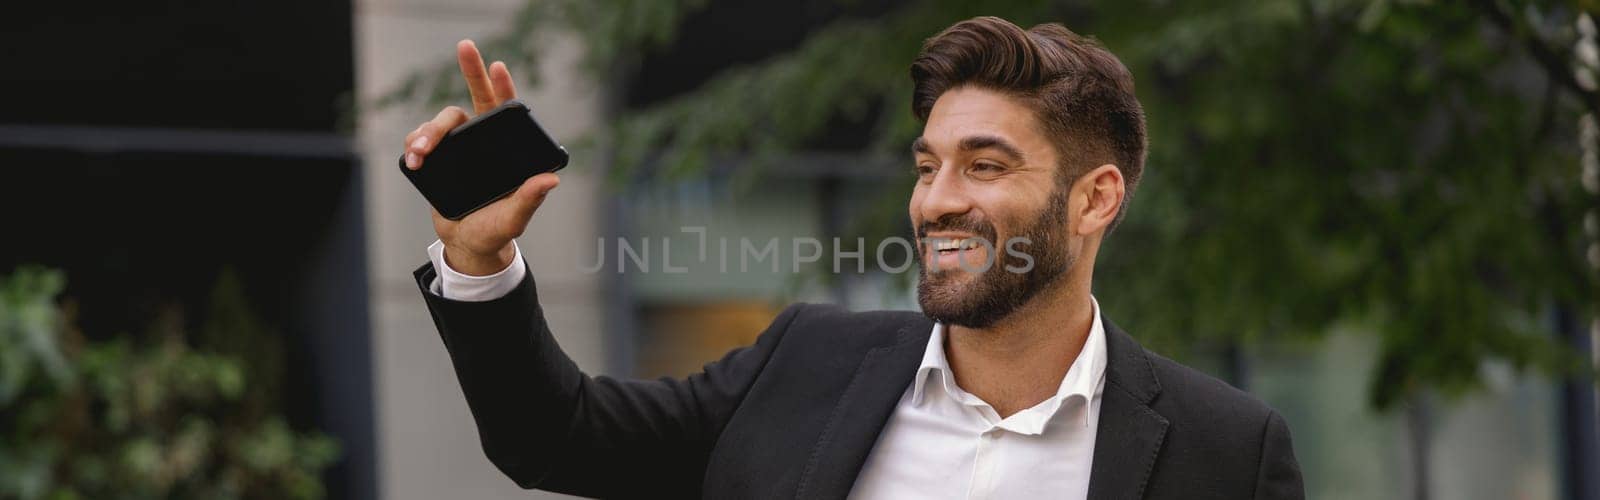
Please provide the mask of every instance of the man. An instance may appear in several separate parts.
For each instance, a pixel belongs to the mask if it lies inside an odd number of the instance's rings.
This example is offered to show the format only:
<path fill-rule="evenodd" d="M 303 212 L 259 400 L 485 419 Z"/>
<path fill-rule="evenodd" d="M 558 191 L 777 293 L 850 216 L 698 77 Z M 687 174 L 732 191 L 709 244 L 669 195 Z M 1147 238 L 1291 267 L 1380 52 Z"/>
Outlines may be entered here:
<path fill-rule="evenodd" d="M 1277 499 L 1304 496 L 1285 421 L 1261 402 L 1225 384 L 1146 351 L 1102 315 L 1090 292 L 1093 266 L 1101 241 L 1122 217 L 1145 160 L 1145 126 L 1130 74 L 1118 59 L 1094 41 L 1052 23 L 1024 30 L 1002 19 L 983 17 L 961 22 L 928 40 L 912 65 L 912 110 L 926 125 L 912 147 L 917 178 L 908 212 L 919 239 L 921 314 L 905 312 L 850 313 L 835 307 L 799 304 L 784 310 L 752 346 L 736 350 L 684 380 L 623 380 L 583 375 L 555 343 L 539 307 L 532 277 L 513 242 L 558 180 L 552 173 L 532 177 L 516 193 L 459 221 L 432 217 L 440 239 L 416 277 L 454 365 L 489 459 L 521 486 L 596 497 L 710 498 L 912 498 Z M 464 41 L 457 52 L 478 113 L 514 95 L 511 77 L 501 62 L 485 69 L 476 48 Z M 427 168 L 426 156 L 441 135 L 469 118 L 461 109 L 449 108 L 406 137 L 408 168 Z"/>

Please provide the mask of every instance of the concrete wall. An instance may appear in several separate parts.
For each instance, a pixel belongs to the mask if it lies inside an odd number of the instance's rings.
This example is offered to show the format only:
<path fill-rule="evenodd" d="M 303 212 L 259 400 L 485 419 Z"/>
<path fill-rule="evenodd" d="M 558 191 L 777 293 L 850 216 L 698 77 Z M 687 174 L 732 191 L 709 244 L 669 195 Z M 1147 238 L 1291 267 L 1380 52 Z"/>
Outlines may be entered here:
<path fill-rule="evenodd" d="M 395 168 L 404 135 L 437 111 L 414 105 L 363 113 L 358 124 L 359 145 L 365 161 L 376 414 L 379 494 L 385 499 L 502 498 L 556 497 L 523 491 L 492 466 L 479 447 L 477 434 L 449 361 L 411 277 L 411 271 L 426 260 L 425 247 L 435 239 L 425 202 Z M 577 271 L 579 241 L 593 241 L 598 227 L 596 168 L 580 157 L 562 175 L 562 185 L 551 196 L 519 243 L 538 278 L 546 313 L 564 348 L 587 371 L 605 370 L 601 333 L 600 280 Z M 355 7 L 357 90 L 363 101 L 374 98 L 414 70 L 453 60 L 455 42 L 463 38 L 482 39 L 502 28 L 521 0 L 360 0 Z M 556 138 L 572 141 L 598 121 L 600 96 L 594 86 L 567 76 L 580 51 L 574 43 L 552 47 L 541 89 L 520 89 L 519 94 Z M 513 76 L 527 76 L 533 68 L 512 67 Z"/>

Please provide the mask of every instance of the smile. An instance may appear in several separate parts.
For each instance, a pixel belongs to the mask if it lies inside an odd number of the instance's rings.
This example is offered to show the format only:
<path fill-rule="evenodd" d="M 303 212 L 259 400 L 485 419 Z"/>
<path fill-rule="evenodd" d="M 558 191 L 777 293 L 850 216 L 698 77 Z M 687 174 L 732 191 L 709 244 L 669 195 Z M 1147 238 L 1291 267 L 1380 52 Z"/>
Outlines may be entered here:
<path fill-rule="evenodd" d="M 946 253 L 977 249 L 984 246 L 984 241 L 980 238 L 960 238 L 958 239 L 945 240 L 937 241 L 934 245 L 934 250 L 939 253 Z"/>

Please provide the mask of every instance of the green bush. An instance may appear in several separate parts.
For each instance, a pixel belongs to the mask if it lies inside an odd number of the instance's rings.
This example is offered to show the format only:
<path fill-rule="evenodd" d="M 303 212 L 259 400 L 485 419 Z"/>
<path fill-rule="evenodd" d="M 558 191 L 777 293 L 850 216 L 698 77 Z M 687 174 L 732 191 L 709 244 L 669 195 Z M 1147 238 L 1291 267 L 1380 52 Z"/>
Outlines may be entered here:
<path fill-rule="evenodd" d="M 251 376 L 282 371 L 228 349 L 192 347 L 182 328 L 182 316 L 175 307 L 141 335 L 122 335 L 111 341 L 88 341 L 71 324 L 71 307 L 57 305 L 65 280 L 60 272 L 25 267 L 0 280 L 0 498 L 43 499 L 112 498 L 239 498 L 316 499 L 325 496 L 319 476 L 338 456 L 337 444 L 325 434 L 294 432 L 276 409 L 275 382 Z M 217 325 L 233 325 L 254 342 L 278 341 L 249 315 L 236 281 L 225 274 L 215 293 L 206 331 Z M 281 364 L 281 357 L 268 354 L 266 361 Z"/>

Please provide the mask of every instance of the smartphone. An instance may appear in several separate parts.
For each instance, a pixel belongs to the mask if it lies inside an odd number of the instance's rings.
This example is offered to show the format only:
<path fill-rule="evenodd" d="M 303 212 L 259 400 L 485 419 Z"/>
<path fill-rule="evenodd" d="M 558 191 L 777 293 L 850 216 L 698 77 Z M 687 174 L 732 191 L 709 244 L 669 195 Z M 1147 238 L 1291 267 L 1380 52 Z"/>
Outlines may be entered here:
<path fill-rule="evenodd" d="M 399 162 L 399 168 L 430 204 L 446 219 L 457 220 L 513 192 L 527 179 L 540 173 L 557 171 L 565 167 L 569 159 L 567 151 L 545 132 L 524 103 L 510 99 L 501 105 L 472 119 L 446 134 L 423 160 L 421 168 L 414 170 L 406 168 L 403 153 Z"/>

